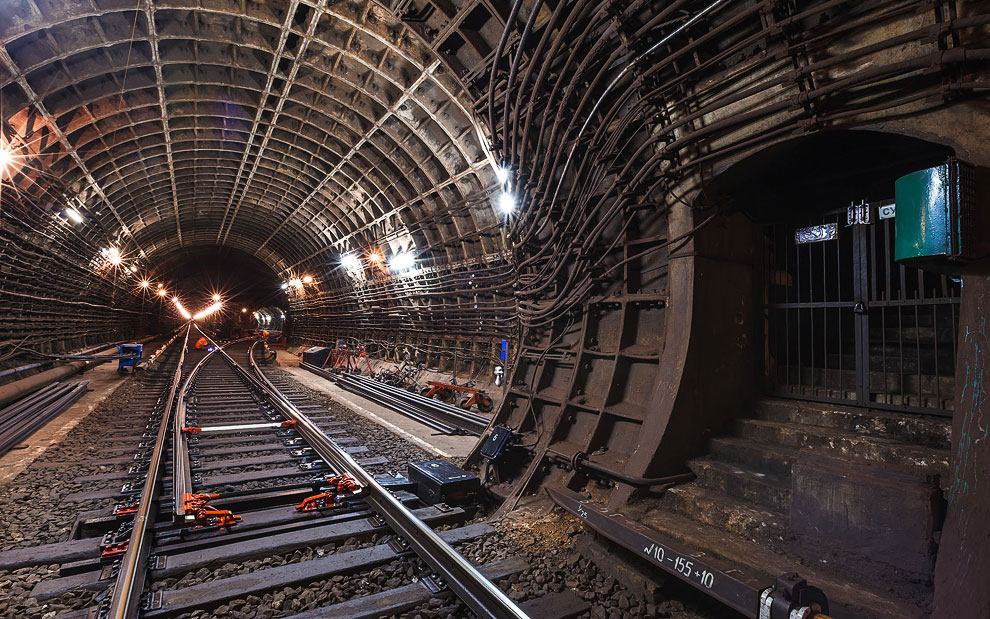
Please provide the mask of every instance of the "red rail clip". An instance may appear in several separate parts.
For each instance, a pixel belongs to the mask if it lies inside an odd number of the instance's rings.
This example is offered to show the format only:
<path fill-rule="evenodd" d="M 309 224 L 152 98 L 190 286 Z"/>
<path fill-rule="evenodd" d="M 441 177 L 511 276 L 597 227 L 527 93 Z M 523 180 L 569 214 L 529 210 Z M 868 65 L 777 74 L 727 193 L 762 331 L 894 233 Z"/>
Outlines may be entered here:
<path fill-rule="evenodd" d="M 299 511 L 311 511 L 329 508 L 337 504 L 339 495 L 345 493 L 353 493 L 359 489 L 357 482 L 349 475 L 345 474 L 328 478 L 326 482 L 330 487 L 325 491 L 319 494 L 308 497 L 295 507 Z"/>

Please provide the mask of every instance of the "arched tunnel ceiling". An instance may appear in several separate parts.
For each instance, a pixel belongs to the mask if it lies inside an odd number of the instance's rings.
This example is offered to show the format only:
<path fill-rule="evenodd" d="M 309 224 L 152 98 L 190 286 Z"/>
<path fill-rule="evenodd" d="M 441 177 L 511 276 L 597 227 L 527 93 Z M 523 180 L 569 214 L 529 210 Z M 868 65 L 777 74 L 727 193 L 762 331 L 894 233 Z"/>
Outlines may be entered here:
<path fill-rule="evenodd" d="M 0 78 L 3 129 L 22 159 L 14 181 L 23 196 L 59 212 L 65 204 L 77 204 L 87 217 L 124 250 L 153 262 L 175 251 L 203 246 L 227 246 L 258 257 L 278 273 L 288 273 L 317 257 L 335 258 L 341 252 L 385 240 L 447 263 L 501 250 L 498 220 L 489 202 L 476 197 L 497 184 L 465 91 L 436 55 L 382 7 L 370 2 L 192 2 L 179 0 L 101 1 L 2 0 Z M 403 231 L 415 222 L 413 234 Z"/>

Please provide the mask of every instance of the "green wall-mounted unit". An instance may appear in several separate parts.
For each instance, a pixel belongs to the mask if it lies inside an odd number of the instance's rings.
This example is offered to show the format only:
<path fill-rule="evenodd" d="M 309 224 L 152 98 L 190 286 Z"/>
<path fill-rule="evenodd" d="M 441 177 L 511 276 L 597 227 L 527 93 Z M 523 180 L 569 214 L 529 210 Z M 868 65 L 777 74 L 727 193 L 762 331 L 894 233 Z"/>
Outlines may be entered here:
<path fill-rule="evenodd" d="M 987 238 L 990 234 L 981 223 L 987 220 L 977 202 L 977 169 L 953 159 L 944 164 L 908 174 L 895 181 L 896 216 L 895 221 L 895 259 L 906 261 L 919 266 L 942 271 L 956 269 L 960 262 L 978 259 L 987 256 Z"/>

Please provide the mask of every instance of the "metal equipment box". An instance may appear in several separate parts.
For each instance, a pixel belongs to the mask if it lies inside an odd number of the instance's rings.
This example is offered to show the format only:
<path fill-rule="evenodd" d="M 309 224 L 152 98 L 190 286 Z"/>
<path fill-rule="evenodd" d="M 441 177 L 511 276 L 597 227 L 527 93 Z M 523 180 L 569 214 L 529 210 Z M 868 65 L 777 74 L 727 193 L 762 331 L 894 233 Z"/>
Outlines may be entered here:
<path fill-rule="evenodd" d="M 123 374 L 129 366 L 132 372 L 142 358 L 143 344 L 131 343 L 126 344 L 117 344 L 118 354 L 122 356 L 133 355 L 133 358 L 127 359 L 119 359 L 118 364 L 118 372 Z"/>
<path fill-rule="evenodd" d="M 428 504 L 446 503 L 451 504 L 463 503 L 469 501 L 476 495 L 480 488 L 480 480 L 475 476 L 444 460 L 434 460 L 425 462 L 409 463 L 407 472 L 409 480 L 417 484 L 416 494 L 423 501 Z"/>
<path fill-rule="evenodd" d="M 943 164 L 903 176 L 895 181 L 896 214 L 895 219 L 895 259 L 933 270 L 952 271 L 954 263 L 982 258 L 988 255 L 987 235 L 983 227 L 986 217 L 976 206 L 977 197 L 985 181 L 976 168 L 953 159 Z"/>
<path fill-rule="evenodd" d="M 323 367 L 333 349 L 328 347 L 310 347 L 303 352 L 302 358 L 302 362 L 319 367 Z"/>
<path fill-rule="evenodd" d="M 482 446 L 480 452 L 483 457 L 494 460 L 501 456 L 504 450 L 513 437 L 513 433 L 510 427 L 506 426 L 495 426 L 490 434 Z"/>

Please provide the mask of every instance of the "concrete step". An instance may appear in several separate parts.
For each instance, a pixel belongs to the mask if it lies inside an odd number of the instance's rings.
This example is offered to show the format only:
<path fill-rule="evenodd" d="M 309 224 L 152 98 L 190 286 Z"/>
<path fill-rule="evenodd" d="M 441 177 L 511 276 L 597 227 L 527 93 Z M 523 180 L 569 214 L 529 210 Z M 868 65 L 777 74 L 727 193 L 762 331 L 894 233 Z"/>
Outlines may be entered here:
<path fill-rule="evenodd" d="M 943 487 L 948 478 L 950 451 L 909 444 L 891 439 L 854 433 L 842 430 L 802 424 L 751 419 L 737 419 L 736 424 L 739 436 L 764 444 L 779 445 L 793 449 L 802 448 L 824 449 L 841 454 L 881 462 L 895 463 L 942 475 Z"/>
<path fill-rule="evenodd" d="M 733 463 L 749 468 L 783 477 L 789 477 L 791 473 L 791 468 L 797 457 L 796 450 L 775 446 L 771 450 L 764 445 L 748 439 L 735 437 L 719 437 L 711 440 L 710 445 L 711 455 L 724 462 Z"/>
<path fill-rule="evenodd" d="M 668 489 L 662 500 L 662 506 L 667 510 L 753 541 L 772 548 L 781 546 L 788 536 L 787 531 L 787 515 L 767 509 L 693 482 Z"/>
<path fill-rule="evenodd" d="M 764 399 L 757 402 L 754 411 L 755 418 L 768 421 L 800 424 L 842 430 L 858 434 L 892 439 L 908 443 L 940 449 L 949 449 L 951 444 L 951 420 L 918 415 L 889 412 L 873 411 L 855 407 L 780 399 Z"/>
<path fill-rule="evenodd" d="M 911 588 L 910 584 L 899 584 L 896 594 L 888 582 L 873 583 L 845 572 L 842 565 L 819 560 L 803 562 L 792 556 L 771 550 L 749 540 L 663 509 L 648 510 L 641 523 L 669 538 L 672 546 L 695 552 L 701 552 L 734 565 L 741 572 L 766 582 L 768 586 L 781 574 L 796 572 L 811 584 L 824 590 L 830 604 L 829 615 L 835 619 L 919 619 L 927 615 L 929 589 L 923 586 Z"/>
<path fill-rule="evenodd" d="M 790 513 L 790 485 L 789 478 L 761 472 L 756 468 L 741 467 L 735 464 L 716 460 L 711 457 L 694 459 L 688 462 L 689 467 L 697 476 L 695 483 L 707 489 L 714 490 L 735 498 L 747 501 L 757 506 L 783 514 Z"/>

